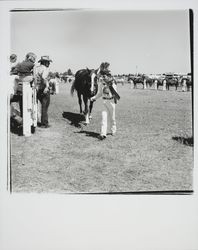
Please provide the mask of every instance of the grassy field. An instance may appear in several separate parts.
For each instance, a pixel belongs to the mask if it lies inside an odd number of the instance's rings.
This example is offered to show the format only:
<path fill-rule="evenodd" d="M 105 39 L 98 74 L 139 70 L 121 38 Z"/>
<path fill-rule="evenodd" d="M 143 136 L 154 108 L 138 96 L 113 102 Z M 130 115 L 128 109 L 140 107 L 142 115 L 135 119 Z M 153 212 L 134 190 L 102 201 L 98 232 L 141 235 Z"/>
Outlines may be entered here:
<path fill-rule="evenodd" d="M 193 164 L 193 147 L 188 145 L 192 136 L 192 107 L 191 92 L 184 92 L 172 90 L 166 91 L 143 90 L 139 88 L 135 90 L 130 88 L 128 84 L 117 86 L 121 99 L 116 106 L 117 132 L 115 136 L 108 135 L 106 140 L 100 141 L 97 137 L 100 131 L 102 100 L 95 101 L 93 112 L 93 118 L 90 124 L 86 126 L 81 125 L 82 118 L 79 114 L 79 108 L 76 95 L 70 97 L 70 85 L 60 84 L 60 94 L 51 97 L 51 102 L 49 112 L 49 120 L 51 125 L 49 129 L 37 128 L 35 134 L 30 137 L 25 137 L 11 134 L 11 160 L 12 188 L 13 192 L 36 192 L 69 193 L 128 192 L 151 191 L 173 191 L 192 190 Z"/>

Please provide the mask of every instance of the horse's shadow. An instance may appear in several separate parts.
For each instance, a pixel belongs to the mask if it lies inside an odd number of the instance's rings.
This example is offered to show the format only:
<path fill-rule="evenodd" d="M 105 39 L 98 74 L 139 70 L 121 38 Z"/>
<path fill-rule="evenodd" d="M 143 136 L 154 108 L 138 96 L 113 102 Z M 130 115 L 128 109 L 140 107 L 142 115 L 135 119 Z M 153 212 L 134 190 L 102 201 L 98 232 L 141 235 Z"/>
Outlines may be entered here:
<path fill-rule="evenodd" d="M 85 121 L 84 115 L 70 112 L 63 112 L 62 114 L 63 118 L 64 118 L 70 121 L 71 122 L 70 125 L 80 128 L 81 127 L 81 123 L 84 121 Z"/>
<path fill-rule="evenodd" d="M 86 136 L 97 138 L 99 135 L 99 133 L 97 133 L 90 131 L 85 131 L 84 129 L 86 126 L 84 122 L 85 122 L 85 118 L 84 115 L 70 112 L 63 112 L 62 114 L 63 118 L 64 118 L 70 121 L 70 125 L 74 126 L 78 128 L 81 128 L 81 130 L 74 133 L 85 134 L 86 134 Z"/>

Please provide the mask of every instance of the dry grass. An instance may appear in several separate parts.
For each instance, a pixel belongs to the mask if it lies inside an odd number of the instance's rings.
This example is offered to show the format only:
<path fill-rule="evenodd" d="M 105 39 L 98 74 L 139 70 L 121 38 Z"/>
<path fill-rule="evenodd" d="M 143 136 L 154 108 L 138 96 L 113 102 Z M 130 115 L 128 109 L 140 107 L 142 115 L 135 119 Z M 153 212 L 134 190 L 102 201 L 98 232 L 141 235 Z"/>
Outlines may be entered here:
<path fill-rule="evenodd" d="M 37 128 L 36 133 L 29 138 L 21 137 L 15 134 L 11 134 L 11 149 L 12 187 L 14 192 L 42 192 L 73 193 L 124 192 L 186 190 L 192 190 L 193 160 L 193 147 L 186 146 L 181 140 L 174 139 L 184 135 L 191 139 L 192 135 L 192 110 L 191 93 L 169 90 L 171 91 L 137 90 L 130 89 L 129 85 L 119 85 L 118 90 L 122 98 L 116 107 L 117 124 L 118 130 L 116 136 L 108 135 L 106 140 L 100 141 L 96 138 L 100 131 L 102 101 L 98 100 L 94 106 L 92 122 L 87 126 L 81 126 L 82 118 L 78 113 L 79 109 L 76 96 L 70 97 L 70 85 L 60 85 L 60 94 L 51 97 L 51 103 L 49 113 L 49 119 L 52 127 L 48 129 Z"/>

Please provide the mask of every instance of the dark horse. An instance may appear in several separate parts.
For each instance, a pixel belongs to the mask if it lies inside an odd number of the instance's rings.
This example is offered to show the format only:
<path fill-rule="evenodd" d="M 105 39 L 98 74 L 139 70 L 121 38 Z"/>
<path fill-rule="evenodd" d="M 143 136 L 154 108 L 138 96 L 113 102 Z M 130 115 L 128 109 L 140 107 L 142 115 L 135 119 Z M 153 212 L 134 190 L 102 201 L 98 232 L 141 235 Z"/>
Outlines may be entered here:
<path fill-rule="evenodd" d="M 176 91 L 179 85 L 179 81 L 178 78 L 175 77 L 171 78 L 166 77 L 165 80 L 166 78 L 166 88 L 168 91 L 170 86 L 174 86 Z"/>
<path fill-rule="evenodd" d="M 88 69 L 82 69 L 76 72 L 75 77 L 75 79 L 71 87 L 71 93 L 72 97 L 75 90 L 77 91 L 78 101 L 80 107 L 80 111 L 81 115 L 83 112 L 85 116 L 85 123 L 87 124 L 89 123 L 89 119 L 91 119 L 91 113 L 93 106 L 93 101 L 90 101 L 90 98 L 96 94 L 98 89 L 97 80 L 97 70 L 86 68 Z M 85 105 L 84 112 L 82 110 L 82 101 L 81 97 L 83 97 L 84 105 Z M 89 110 L 88 107 L 88 101 L 89 103 Z"/>
<path fill-rule="evenodd" d="M 143 85 L 143 89 L 144 87 L 144 79 L 142 75 L 137 75 L 139 76 L 129 76 L 127 80 L 129 81 L 127 82 L 131 81 L 134 85 L 134 87 L 132 88 L 137 89 L 137 84 L 140 83 Z"/>

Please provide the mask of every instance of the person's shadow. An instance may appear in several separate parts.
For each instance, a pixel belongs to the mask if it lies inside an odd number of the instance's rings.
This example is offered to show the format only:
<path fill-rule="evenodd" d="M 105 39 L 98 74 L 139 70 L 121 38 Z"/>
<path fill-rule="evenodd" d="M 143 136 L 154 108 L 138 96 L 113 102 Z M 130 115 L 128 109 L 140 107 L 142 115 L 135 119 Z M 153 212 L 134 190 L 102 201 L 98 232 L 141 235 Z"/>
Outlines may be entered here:
<path fill-rule="evenodd" d="M 83 115 L 81 114 L 74 113 L 70 112 L 63 112 L 62 114 L 63 118 L 64 118 L 70 121 L 70 125 L 80 128 L 81 126 L 81 124 L 84 120 L 85 122 L 85 119 Z"/>
<path fill-rule="evenodd" d="M 101 134 L 90 131 L 80 130 L 82 131 L 74 132 L 77 133 L 81 133 L 86 134 L 86 136 L 97 138 L 99 138 L 97 137 Z"/>

